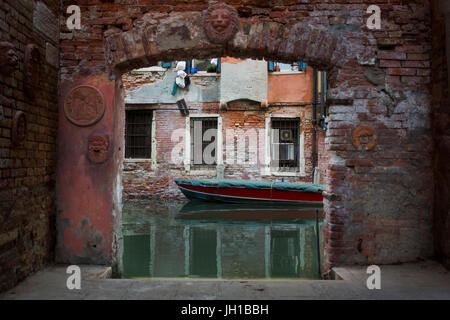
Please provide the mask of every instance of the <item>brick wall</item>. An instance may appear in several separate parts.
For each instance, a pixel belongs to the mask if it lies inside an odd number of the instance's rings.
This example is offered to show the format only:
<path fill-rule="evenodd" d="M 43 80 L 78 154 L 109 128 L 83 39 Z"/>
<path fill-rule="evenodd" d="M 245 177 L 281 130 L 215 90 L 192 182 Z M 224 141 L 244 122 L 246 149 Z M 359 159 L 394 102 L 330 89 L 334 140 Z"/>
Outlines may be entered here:
<path fill-rule="evenodd" d="M 136 70 L 137 71 L 132 71 L 126 74 L 122 77 L 122 81 L 125 89 L 128 92 L 136 90 L 142 86 L 146 84 L 150 84 L 154 83 L 163 79 L 164 71 L 158 72 L 148 72 Z"/>
<path fill-rule="evenodd" d="M 443 12 L 443 8 L 439 6 L 439 1 L 433 1 L 433 32 L 432 63 L 433 97 L 432 101 L 433 113 L 433 130 L 435 146 L 434 168 L 435 186 L 434 232 L 435 250 L 436 256 L 450 268 L 450 167 L 448 164 L 450 157 L 450 103 L 448 94 L 448 76 L 446 50 L 448 50 L 446 40 L 445 20 Z"/>
<path fill-rule="evenodd" d="M 57 121 L 58 69 L 55 65 L 55 56 L 49 57 L 51 45 L 57 48 L 58 42 L 42 32 L 42 26 L 58 31 L 57 18 L 59 14 L 59 1 L 49 0 L 41 2 L 6 0 L 0 2 L 0 40 L 12 43 L 19 57 L 18 68 L 9 75 L 0 74 L 0 104 L 4 114 L 0 116 L 0 285 L 0 291 L 10 288 L 30 274 L 42 268 L 53 260 L 55 229 L 55 146 Z M 31 43 L 37 45 L 40 56 L 40 62 L 37 66 L 39 74 L 38 88 L 34 87 L 35 98 L 30 98 L 24 91 L 24 79 L 31 80 L 25 73 L 25 56 L 26 46 Z M 19 145 L 12 144 L 14 116 L 20 111 L 24 112 L 27 122 L 26 140 Z M 36 24 L 32 22 L 40 18 L 52 16 L 54 17 L 45 23 Z M 58 55 L 56 48 L 56 60 Z M 5 64 L 4 59 L 0 63 Z"/>

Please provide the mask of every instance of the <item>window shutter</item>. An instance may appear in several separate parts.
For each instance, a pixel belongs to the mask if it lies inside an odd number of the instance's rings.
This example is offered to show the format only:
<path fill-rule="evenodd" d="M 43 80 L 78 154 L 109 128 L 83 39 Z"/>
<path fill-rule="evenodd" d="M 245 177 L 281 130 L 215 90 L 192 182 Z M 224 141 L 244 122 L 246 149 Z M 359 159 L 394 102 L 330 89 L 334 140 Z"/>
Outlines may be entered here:
<path fill-rule="evenodd" d="M 192 66 L 192 62 L 191 60 L 187 60 L 189 61 L 186 61 L 186 67 L 184 71 L 188 74 L 189 72 L 190 74 L 191 64 Z"/>
<path fill-rule="evenodd" d="M 301 71 L 305 71 L 307 67 L 307 63 L 300 61 L 299 64 L 299 70 Z"/>
<path fill-rule="evenodd" d="M 162 61 L 161 64 L 162 67 L 165 68 L 170 68 L 171 66 L 171 62 L 166 62 Z"/>
<path fill-rule="evenodd" d="M 216 73 L 221 73 L 221 58 L 218 58 L 217 63 Z"/>

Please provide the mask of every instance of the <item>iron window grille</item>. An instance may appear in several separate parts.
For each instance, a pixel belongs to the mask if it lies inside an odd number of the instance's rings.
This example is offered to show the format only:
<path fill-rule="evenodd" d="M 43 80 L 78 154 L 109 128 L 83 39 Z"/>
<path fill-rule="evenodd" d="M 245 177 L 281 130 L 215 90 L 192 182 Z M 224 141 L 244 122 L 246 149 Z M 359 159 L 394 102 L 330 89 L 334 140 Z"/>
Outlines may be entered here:
<path fill-rule="evenodd" d="M 299 168 L 299 134 L 300 118 L 271 118 L 271 125 L 272 132 L 271 136 L 272 140 L 271 151 L 271 166 L 279 171 L 297 171 Z"/>
<path fill-rule="evenodd" d="M 216 165 L 217 161 L 217 141 L 218 119 L 217 117 L 204 117 L 200 118 L 190 118 L 191 154 L 190 160 L 191 165 L 199 169 L 203 167 L 205 168 L 209 168 Z M 211 155 L 212 159 L 205 157 L 205 151 L 208 147 L 207 153 Z"/>
<path fill-rule="evenodd" d="M 125 158 L 136 159 L 150 159 L 152 155 L 151 153 L 152 145 L 152 138 L 151 134 L 152 130 L 152 110 L 127 110 L 126 113 L 125 140 Z"/>

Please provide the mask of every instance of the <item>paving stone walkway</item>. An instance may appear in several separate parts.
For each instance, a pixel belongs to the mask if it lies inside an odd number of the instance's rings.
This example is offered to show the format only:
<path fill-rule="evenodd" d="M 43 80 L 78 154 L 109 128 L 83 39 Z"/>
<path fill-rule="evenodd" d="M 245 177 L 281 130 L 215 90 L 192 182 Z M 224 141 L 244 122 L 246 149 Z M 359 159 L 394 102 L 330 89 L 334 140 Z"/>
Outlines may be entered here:
<path fill-rule="evenodd" d="M 430 261 L 413 263 L 381 266 L 381 290 L 368 290 L 366 286 L 367 275 L 366 267 L 356 266 L 335 268 L 334 270 L 340 280 L 253 280 L 249 281 L 229 280 L 155 279 L 109 279 L 110 269 L 99 266 L 81 266 L 82 275 L 81 290 L 68 290 L 66 286 L 67 277 L 66 266 L 58 265 L 50 267 L 31 276 L 14 288 L 0 295 L 0 299 L 4 300 L 15 299 L 114 299 L 156 299 L 173 300 L 177 299 L 222 300 L 243 300 L 276 299 L 280 300 L 301 299 L 439 299 L 450 300 L 450 272 L 436 262 Z"/>

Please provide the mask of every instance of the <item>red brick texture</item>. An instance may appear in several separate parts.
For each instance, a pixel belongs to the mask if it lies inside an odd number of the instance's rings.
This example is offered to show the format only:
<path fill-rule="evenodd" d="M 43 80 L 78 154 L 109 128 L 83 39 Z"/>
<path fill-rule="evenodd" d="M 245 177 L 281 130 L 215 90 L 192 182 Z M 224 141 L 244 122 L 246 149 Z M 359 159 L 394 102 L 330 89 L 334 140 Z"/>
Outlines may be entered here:
<path fill-rule="evenodd" d="M 325 195 L 324 207 L 325 215 L 324 233 L 325 267 L 345 264 L 394 263 L 429 257 L 433 252 L 432 220 L 433 208 L 432 134 L 430 123 L 431 99 L 431 10 L 429 1 L 376 0 L 382 11 L 382 30 L 368 30 L 365 24 L 367 18 L 366 9 L 374 1 L 302 1 L 280 0 L 275 6 L 273 1 L 226 1 L 238 9 L 241 25 L 233 41 L 224 46 L 209 43 L 203 31 L 200 17 L 208 2 L 165 1 L 133 1 L 109 3 L 96 1 L 82 2 L 82 30 L 70 32 L 61 26 L 61 88 L 71 88 L 75 82 L 91 74 L 107 73 L 119 83 L 121 74 L 139 67 L 148 66 L 160 60 L 170 61 L 191 58 L 226 56 L 292 61 L 304 60 L 311 66 L 329 71 L 330 123 L 325 139 L 325 156 L 328 162 L 324 169 Z M 362 124 L 376 129 L 377 145 L 371 150 L 365 150 L 363 137 L 359 149 L 352 145 L 352 132 Z M 67 257 L 77 259 L 77 253 L 69 249 L 85 244 L 74 239 L 75 243 L 67 243 Z M 114 145 L 120 159 L 124 140 L 116 139 Z M 117 117 L 123 116 L 123 102 L 115 101 Z M 101 220 L 111 213 L 98 210 L 97 217 Z M 115 177 L 120 170 L 118 165 L 108 173 Z M 63 1 L 63 13 L 66 8 L 70 1 Z M 91 261 L 95 261 L 96 253 L 90 256 Z M 113 224 L 103 228 L 113 230 Z"/>
<path fill-rule="evenodd" d="M 58 68 L 47 62 L 46 55 L 47 42 L 58 47 L 58 39 L 51 39 L 33 27 L 33 2 L 12 0 L 0 1 L 0 41 L 10 42 L 15 49 L 19 59 L 17 69 L 9 75 L 0 73 L 0 103 L 3 113 L 0 117 L 0 291 L 6 290 L 30 274 L 35 272 L 53 261 L 55 240 L 55 177 L 58 87 Z M 34 88 L 34 98 L 25 94 L 24 79 L 31 80 L 25 73 L 25 56 L 26 46 L 32 43 L 36 45 L 40 54 L 40 64 L 34 66 L 39 74 L 39 88 Z M 13 127 L 13 119 L 19 110 L 25 114 L 28 128 L 25 139 L 20 145 L 12 145 Z M 56 19 L 59 15 L 60 1 L 48 0 L 44 2 L 56 18 L 51 23 L 56 30 L 59 26 Z M 2 60 L 2 64 L 7 62 Z"/>

